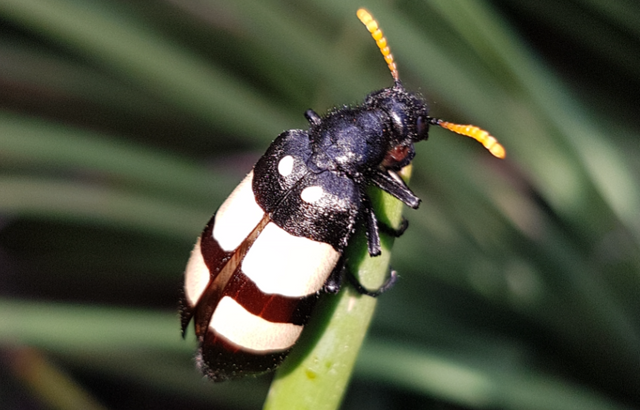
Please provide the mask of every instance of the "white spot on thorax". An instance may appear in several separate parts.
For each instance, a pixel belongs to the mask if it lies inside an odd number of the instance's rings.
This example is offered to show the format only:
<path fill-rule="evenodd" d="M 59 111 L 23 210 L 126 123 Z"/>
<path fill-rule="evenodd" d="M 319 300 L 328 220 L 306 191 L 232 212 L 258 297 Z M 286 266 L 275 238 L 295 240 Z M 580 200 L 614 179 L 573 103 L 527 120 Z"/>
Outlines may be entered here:
<path fill-rule="evenodd" d="M 256 202 L 252 186 L 253 174 L 252 170 L 237 187 L 220 207 L 216 214 L 213 230 L 213 237 L 219 244 L 222 249 L 227 252 L 235 250 L 247 237 L 258 224 L 264 215 L 264 211 Z"/>
<path fill-rule="evenodd" d="M 254 282 L 262 292 L 269 294 L 277 294 L 293 297 L 302 297 L 315 293 L 321 289 L 338 261 L 340 253 L 327 243 L 319 242 L 307 238 L 294 236 L 290 234 L 271 222 L 265 228 L 249 250 L 241 266 L 242 272 Z"/>
<path fill-rule="evenodd" d="M 302 190 L 300 196 L 302 200 L 308 203 L 314 203 L 321 199 L 325 192 L 321 186 L 311 186 Z"/>
<path fill-rule="evenodd" d="M 209 327 L 232 342 L 246 349 L 263 352 L 280 351 L 290 348 L 297 340 L 304 326 L 287 323 L 273 323 L 251 313 L 229 296 L 225 296 L 220 301 L 212 317 Z"/>
<path fill-rule="evenodd" d="M 278 164 L 278 171 L 280 175 L 284 177 L 289 176 L 292 172 L 293 171 L 294 159 L 291 155 L 287 155 L 280 160 Z"/>

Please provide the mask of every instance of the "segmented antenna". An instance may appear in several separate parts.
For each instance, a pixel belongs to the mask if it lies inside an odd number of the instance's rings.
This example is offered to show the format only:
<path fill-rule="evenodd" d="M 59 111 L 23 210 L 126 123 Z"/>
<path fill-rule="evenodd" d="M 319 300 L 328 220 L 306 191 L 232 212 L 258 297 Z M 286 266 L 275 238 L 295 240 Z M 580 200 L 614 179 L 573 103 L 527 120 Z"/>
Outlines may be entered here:
<path fill-rule="evenodd" d="M 465 125 L 452 123 L 435 118 L 430 118 L 430 123 L 449 130 L 455 133 L 472 138 L 479 142 L 493 155 L 498 158 L 505 158 L 506 152 L 503 146 L 492 136 L 486 131 L 473 125 Z M 365 8 L 360 8 L 357 12 L 357 16 L 371 34 L 384 58 L 388 65 L 388 67 L 395 82 L 399 84 L 399 76 L 395 61 L 387 44 L 387 41 L 373 16 Z"/>
<path fill-rule="evenodd" d="M 436 124 L 444 128 L 461 135 L 471 137 L 479 142 L 494 156 L 502 159 L 506 157 L 506 152 L 503 146 L 491 135 L 487 131 L 473 125 L 464 125 L 452 123 L 438 119 L 434 119 Z"/>
<path fill-rule="evenodd" d="M 388 65 L 388 67 L 395 82 L 399 81 L 399 76 L 394 58 L 387 44 L 387 40 L 380 29 L 377 22 L 369 12 L 363 8 L 357 10 L 357 15 L 360 20 L 366 27 L 375 41 L 379 49 Z"/>

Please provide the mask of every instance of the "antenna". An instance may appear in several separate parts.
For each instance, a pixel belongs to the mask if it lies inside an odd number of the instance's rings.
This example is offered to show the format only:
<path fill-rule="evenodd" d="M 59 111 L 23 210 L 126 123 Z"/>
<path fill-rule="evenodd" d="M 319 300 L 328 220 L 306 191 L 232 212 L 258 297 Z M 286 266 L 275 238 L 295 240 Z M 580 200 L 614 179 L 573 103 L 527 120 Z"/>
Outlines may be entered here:
<path fill-rule="evenodd" d="M 502 145 L 488 132 L 474 125 L 465 125 L 452 123 L 436 118 L 430 118 L 430 123 L 442 127 L 458 134 L 472 138 L 479 142 L 495 157 L 503 159 L 506 155 L 506 151 Z M 389 48 L 387 44 L 387 40 L 379 27 L 378 23 L 366 9 L 360 8 L 357 12 L 357 16 L 366 27 L 375 41 L 388 66 L 395 83 L 399 85 L 399 76 L 396 64 Z"/>
<path fill-rule="evenodd" d="M 472 138 L 479 142 L 494 156 L 501 159 L 505 158 L 506 154 L 506 150 L 496 139 L 485 130 L 473 125 L 465 125 L 452 123 L 438 119 L 432 119 L 432 123 L 441 127 L 449 130 L 458 134 Z"/>
<path fill-rule="evenodd" d="M 380 29 L 377 22 L 369 12 L 363 8 L 357 10 L 357 15 L 360 20 L 366 27 L 375 41 L 379 49 L 388 65 L 388 67 L 395 82 L 399 82 L 399 74 L 392 54 L 387 44 L 387 40 Z"/>

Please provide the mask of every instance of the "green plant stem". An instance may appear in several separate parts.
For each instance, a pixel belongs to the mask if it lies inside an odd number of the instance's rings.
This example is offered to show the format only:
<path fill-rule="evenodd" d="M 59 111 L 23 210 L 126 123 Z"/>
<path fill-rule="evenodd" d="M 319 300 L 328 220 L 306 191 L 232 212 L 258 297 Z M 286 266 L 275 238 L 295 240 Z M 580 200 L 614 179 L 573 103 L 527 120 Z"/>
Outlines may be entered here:
<path fill-rule="evenodd" d="M 342 290 L 337 296 L 327 295 L 321 300 L 311 321 L 307 326 L 301 339 L 291 355 L 275 375 L 264 409 L 305 409 L 324 410 L 337 409 L 340 404 L 378 301 L 374 298 L 361 295 L 345 281 Z M 370 289 L 375 289 L 381 285 L 389 274 L 390 249 L 394 239 L 384 236 L 382 240 L 382 254 L 374 258 L 368 257 L 366 236 L 358 230 L 346 252 L 348 258 L 347 265 L 351 272 L 355 272 L 363 285 Z M 401 221 L 402 203 L 389 195 L 378 190 L 371 190 L 370 195 L 380 221 L 390 226 L 398 226 Z M 403 177 L 407 178 L 411 170 L 405 170 Z"/>

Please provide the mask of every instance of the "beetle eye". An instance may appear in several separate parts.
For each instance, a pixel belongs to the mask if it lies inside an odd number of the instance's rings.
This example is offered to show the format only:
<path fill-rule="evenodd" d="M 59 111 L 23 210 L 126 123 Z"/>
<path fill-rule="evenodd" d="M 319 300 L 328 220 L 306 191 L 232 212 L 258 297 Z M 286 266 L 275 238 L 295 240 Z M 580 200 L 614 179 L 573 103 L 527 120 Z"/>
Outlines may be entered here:
<path fill-rule="evenodd" d="M 428 138 L 429 122 L 428 118 L 425 117 L 421 115 L 417 117 L 416 124 L 416 136 L 418 141 L 423 140 L 427 140 Z"/>

